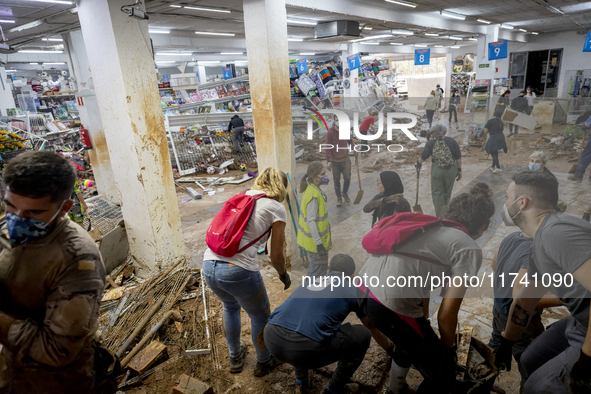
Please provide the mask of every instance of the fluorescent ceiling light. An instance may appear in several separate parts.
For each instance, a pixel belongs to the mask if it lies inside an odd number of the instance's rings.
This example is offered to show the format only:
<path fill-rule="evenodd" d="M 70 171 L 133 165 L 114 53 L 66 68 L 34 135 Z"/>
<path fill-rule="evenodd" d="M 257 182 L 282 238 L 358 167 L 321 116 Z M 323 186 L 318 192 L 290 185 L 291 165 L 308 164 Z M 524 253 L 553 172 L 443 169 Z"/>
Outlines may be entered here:
<path fill-rule="evenodd" d="M 379 45 L 379 43 L 375 42 L 366 42 L 362 44 L 369 45 Z"/>
<path fill-rule="evenodd" d="M 308 25 L 313 25 L 313 26 L 317 24 L 317 22 L 304 21 L 288 19 L 287 22 L 287 23 Z"/>
<path fill-rule="evenodd" d="M 4 70 L 8 73 L 14 73 L 18 70 Z"/>
<path fill-rule="evenodd" d="M 15 21 L 11 20 L 0 19 L 0 23 L 16 23 Z"/>
<path fill-rule="evenodd" d="M 394 35 L 413 35 L 414 33 L 410 31 L 404 30 L 391 30 L 391 33 Z"/>
<path fill-rule="evenodd" d="M 491 24 L 491 21 L 485 20 L 480 18 L 478 19 L 477 20 L 477 21 L 485 24 Z"/>
<path fill-rule="evenodd" d="M 244 53 L 242 52 L 221 52 L 220 55 L 241 55 Z"/>
<path fill-rule="evenodd" d="M 40 63 L 36 62 L 31 62 L 28 64 L 33 65 L 37 65 Z"/>
<path fill-rule="evenodd" d="M 29 1 L 34 1 L 47 3 L 62 4 L 72 5 L 73 3 L 72 1 L 62 0 L 31 0 Z"/>
<path fill-rule="evenodd" d="M 304 52 L 300 53 L 300 55 L 315 55 L 315 53 L 309 52 Z"/>
<path fill-rule="evenodd" d="M 221 62 L 219 61 L 200 61 L 197 63 L 202 64 L 218 64 Z"/>
<path fill-rule="evenodd" d="M 384 0 L 387 2 L 401 5 L 413 8 L 417 8 L 417 4 L 401 0 Z"/>
<path fill-rule="evenodd" d="M 374 28 L 366 26 L 362 29 L 367 30 L 371 30 Z"/>
<path fill-rule="evenodd" d="M 434 45 L 434 47 L 439 48 L 445 47 L 442 45 Z"/>
<path fill-rule="evenodd" d="M 231 10 L 221 9 L 208 8 L 200 7 L 184 6 L 185 9 L 198 10 L 202 11 L 206 11 L 222 13 L 231 13 Z"/>
<path fill-rule="evenodd" d="M 173 53 L 157 52 L 156 55 L 159 56 L 189 56 L 193 54 L 190 52 L 183 52 Z"/>
<path fill-rule="evenodd" d="M 531 32 L 532 35 L 537 35 L 540 33 L 536 32 Z"/>
<path fill-rule="evenodd" d="M 501 24 L 501 26 L 499 27 L 506 29 L 510 29 L 510 30 L 514 29 L 514 27 L 510 25 L 505 24 Z"/>
<path fill-rule="evenodd" d="M 288 38 L 288 40 L 287 38 L 288 42 L 300 42 L 304 40 L 301 38 Z"/>
<path fill-rule="evenodd" d="M 77 7 L 75 7 L 73 8 L 68 10 L 69 12 L 73 14 L 77 14 L 78 12 Z"/>
<path fill-rule="evenodd" d="M 435 37 L 439 36 L 439 34 L 433 33 L 424 33 L 425 36 L 430 36 Z"/>
<path fill-rule="evenodd" d="M 149 30 L 149 33 L 154 34 L 168 34 L 171 32 L 168 30 Z"/>
<path fill-rule="evenodd" d="M 165 61 L 157 60 L 156 63 L 161 64 L 165 64 L 176 63 L 176 61 Z"/>
<path fill-rule="evenodd" d="M 22 53 L 31 53 L 50 54 L 60 54 L 64 52 L 62 51 L 53 51 L 35 50 L 20 50 L 17 52 Z"/>
<path fill-rule="evenodd" d="M 236 60 L 235 63 L 248 63 L 248 61 L 246 60 Z"/>
<path fill-rule="evenodd" d="M 46 41 L 54 41 L 61 42 L 64 40 L 60 38 L 44 38 L 41 40 Z"/>
<path fill-rule="evenodd" d="M 527 32 L 527 30 L 525 29 L 519 28 L 519 30 L 523 32 Z"/>
<path fill-rule="evenodd" d="M 426 44 L 414 44 L 415 47 L 428 47 L 428 45 Z"/>
<path fill-rule="evenodd" d="M 442 10 L 441 13 L 441 15 L 447 17 L 461 20 L 465 20 L 466 16 L 460 14 Z"/>
<path fill-rule="evenodd" d="M 450 46 L 450 48 L 456 49 L 460 48 L 460 46 L 454 45 L 455 46 Z"/>
<path fill-rule="evenodd" d="M 405 45 L 402 43 L 397 43 L 391 42 L 390 45 L 394 45 L 398 46 Z"/>
<path fill-rule="evenodd" d="M 179 5 L 170 5 L 170 7 L 177 8 L 183 8 L 183 6 Z"/>
<path fill-rule="evenodd" d="M 462 37 L 454 36 L 449 36 L 449 39 L 456 40 L 460 41 L 464 39 Z"/>
<path fill-rule="evenodd" d="M 63 65 L 66 63 L 62 62 L 58 62 L 54 63 L 43 63 L 43 65 Z"/>
<path fill-rule="evenodd" d="M 224 33 L 212 32 L 208 32 L 196 31 L 195 34 L 207 35 L 211 35 L 228 36 L 235 36 L 235 33 Z"/>
<path fill-rule="evenodd" d="M 478 41 L 478 39 L 473 37 L 469 37 L 471 38 L 468 38 L 468 40 L 474 41 Z"/>
<path fill-rule="evenodd" d="M 18 32 L 32 28 L 36 27 L 42 24 L 43 23 L 42 20 L 38 20 L 22 25 L 18 26 L 9 30 L 8 32 L 12 33 L 13 32 Z"/>

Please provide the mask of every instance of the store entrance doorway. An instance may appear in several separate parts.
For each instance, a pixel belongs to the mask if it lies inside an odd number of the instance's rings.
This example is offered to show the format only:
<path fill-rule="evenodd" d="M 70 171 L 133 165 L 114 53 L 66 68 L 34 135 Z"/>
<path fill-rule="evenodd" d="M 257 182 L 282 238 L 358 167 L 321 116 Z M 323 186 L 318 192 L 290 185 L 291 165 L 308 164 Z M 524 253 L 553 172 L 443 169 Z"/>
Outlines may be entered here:
<path fill-rule="evenodd" d="M 517 52 L 511 53 L 509 70 L 512 81 L 512 88 L 516 96 L 520 90 L 524 90 L 530 85 L 538 97 L 555 98 L 558 92 L 558 79 L 562 53 L 562 49 L 554 49 L 552 50 L 546 50 L 526 52 Z"/>

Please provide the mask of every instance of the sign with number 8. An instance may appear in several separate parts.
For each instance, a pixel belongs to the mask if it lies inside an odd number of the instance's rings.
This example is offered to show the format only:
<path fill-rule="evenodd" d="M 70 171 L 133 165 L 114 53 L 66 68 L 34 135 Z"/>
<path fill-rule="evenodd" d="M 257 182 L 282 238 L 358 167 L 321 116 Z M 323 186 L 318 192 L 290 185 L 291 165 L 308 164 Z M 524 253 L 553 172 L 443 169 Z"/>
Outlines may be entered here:
<path fill-rule="evenodd" d="M 430 49 L 419 49 L 415 50 L 415 65 L 428 65 L 430 62 Z"/>
<path fill-rule="evenodd" d="M 507 42 L 506 40 L 499 41 L 490 43 L 489 42 L 488 61 L 494 60 L 503 59 L 508 57 Z"/>

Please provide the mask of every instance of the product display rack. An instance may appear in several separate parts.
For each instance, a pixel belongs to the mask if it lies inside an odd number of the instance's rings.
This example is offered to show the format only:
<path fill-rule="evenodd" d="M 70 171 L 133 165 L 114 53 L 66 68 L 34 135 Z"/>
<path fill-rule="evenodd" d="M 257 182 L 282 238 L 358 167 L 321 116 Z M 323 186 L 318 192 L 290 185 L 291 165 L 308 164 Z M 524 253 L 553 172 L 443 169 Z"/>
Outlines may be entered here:
<path fill-rule="evenodd" d="M 490 96 L 491 80 L 476 80 L 474 86 L 470 87 L 465 105 L 469 105 L 470 111 L 469 123 L 471 126 L 475 124 L 474 116 L 476 112 L 480 112 L 484 111 L 484 118 L 483 125 L 488 120 L 489 116 Z"/>
<path fill-rule="evenodd" d="M 450 87 L 451 91 L 456 90 L 460 93 L 460 96 L 467 96 L 469 88 L 473 83 L 473 81 L 475 74 L 474 72 L 463 72 L 459 73 L 451 73 L 451 83 Z"/>

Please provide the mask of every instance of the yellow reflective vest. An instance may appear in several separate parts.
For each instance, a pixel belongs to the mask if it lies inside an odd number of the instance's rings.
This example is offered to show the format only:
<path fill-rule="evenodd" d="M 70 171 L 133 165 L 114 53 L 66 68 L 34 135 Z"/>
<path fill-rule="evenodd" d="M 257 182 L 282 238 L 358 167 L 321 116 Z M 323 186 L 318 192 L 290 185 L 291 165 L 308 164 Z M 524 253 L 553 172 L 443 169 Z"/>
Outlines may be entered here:
<path fill-rule="evenodd" d="M 306 221 L 307 213 L 307 205 L 312 199 L 316 199 L 318 202 L 318 214 L 316 220 L 315 220 L 322 243 L 326 250 L 330 250 L 332 245 L 331 242 L 331 233 L 326 203 L 321 191 L 312 185 L 309 184 L 303 195 L 302 199 L 298 226 L 297 243 L 307 251 L 317 253 L 317 247 L 310 232 L 310 229 Z"/>

